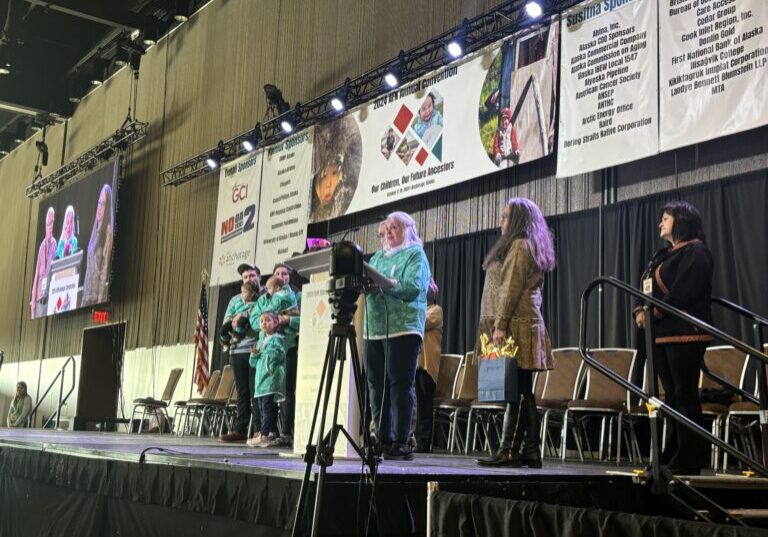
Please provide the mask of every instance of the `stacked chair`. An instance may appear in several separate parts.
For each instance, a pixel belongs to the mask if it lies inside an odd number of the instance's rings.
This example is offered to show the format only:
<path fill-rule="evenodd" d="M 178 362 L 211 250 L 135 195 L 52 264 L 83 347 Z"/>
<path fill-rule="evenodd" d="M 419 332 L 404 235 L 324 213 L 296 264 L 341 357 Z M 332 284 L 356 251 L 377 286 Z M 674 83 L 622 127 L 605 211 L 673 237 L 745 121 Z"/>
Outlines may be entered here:
<path fill-rule="evenodd" d="M 141 411 L 141 415 L 137 432 L 142 432 L 145 419 L 149 416 L 154 417 L 158 424 L 159 431 L 162 433 L 165 426 L 169 422 L 167 413 L 166 411 L 172 399 L 180 378 L 183 372 L 183 368 L 175 368 L 170 371 L 164 390 L 160 399 L 156 399 L 152 397 L 138 398 L 133 400 L 133 409 L 131 419 L 131 429 L 138 412 Z"/>

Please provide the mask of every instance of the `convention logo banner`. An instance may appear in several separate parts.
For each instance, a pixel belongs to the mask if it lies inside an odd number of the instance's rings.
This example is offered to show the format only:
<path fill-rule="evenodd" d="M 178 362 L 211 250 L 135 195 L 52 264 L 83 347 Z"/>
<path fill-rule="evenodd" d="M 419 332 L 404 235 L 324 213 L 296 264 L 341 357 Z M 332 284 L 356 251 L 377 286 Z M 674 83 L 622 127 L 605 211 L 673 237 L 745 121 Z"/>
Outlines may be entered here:
<path fill-rule="evenodd" d="M 661 118 L 660 141 L 662 150 L 673 149 L 768 124 L 768 33 L 765 26 L 768 21 L 768 2 L 764 0 L 660 0 L 660 102 Z"/>
<path fill-rule="evenodd" d="M 600 169 L 649 156 L 658 152 L 657 81 L 657 0 L 589 0 L 565 12 L 561 19 L 562 41 L 561 94 L 558 143 L 557 177 L 565 177 Z"/>
<path fill-rule="evenodd" d="M 258 151 L 222 166 L 219 181 L 219 188 L 211 276 L 211 285 L 219 285 L 229 283 L 241 279 L 236 268 L 242 263 L 254 263 L 257 232 L 257 221 L 259 213 L 259 200 L 261 181 L 263 151 Z"/>
<path fill-rule="evenodd" d="M 265 149 L 263 163 L 261 201 L 262 209 L 259 214 L 258 235 L 258 244 L 256 252 L 256 263 L 263 271 L 271 271 L 272 266 L 289 258 L 295 253 L 302 253 L 305 247 L 309 210 L 309 195 L 312 172 L 312 150 L 314 135 L 314 129 L 310 128 Z"/>
<path fill-rule="evenodd" d="M 559 25 L 552 24 L 513 37 L 435 72 L 353 110 L 342 118 L 315 128 L 311 194 L 310 222 L 318 222 L 424 193 L 546 156 L 553 151 L 559 38 Z"/>

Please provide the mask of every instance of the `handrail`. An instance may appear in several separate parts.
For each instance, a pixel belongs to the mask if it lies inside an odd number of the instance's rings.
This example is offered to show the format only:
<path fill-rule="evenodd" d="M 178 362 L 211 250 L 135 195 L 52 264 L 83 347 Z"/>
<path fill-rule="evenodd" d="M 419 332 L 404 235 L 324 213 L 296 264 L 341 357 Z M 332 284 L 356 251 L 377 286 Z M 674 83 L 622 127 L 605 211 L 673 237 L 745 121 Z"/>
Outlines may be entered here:
<path fill-rule="evenodd" d="M 2 370 L 3 362 L 4 364 L 5 355 L 4 351 L 0 350 L 0 370 Z"/>
<path fill-rule="evenodd" d="M 736 304 L 726 299 L 719 297 L 712 297 L 711 301 L 713 304 L 717 304 L 733 311 L 745 317 L 747 317 L 759 324 L 768 328 L 768 319 L 759 315 L 756 313 L 749 310 L 738 304 Z"/>
<path fill-rule="evenodd" d="M 710 371 L 706 364 L 701 363 L 701 372 L 707 377 L 721 385 L 731 390 L 747 401 L 752 403 L 759 404 L 759 399 L 752 394 L 733 384 L 726 379 Z"/>
<path fill-rule="evenodd" d="M 56 419 L 56 428 L 59 428 L 60 420 L 61 408 L 68 399 L 74 390 L 75 386 L 75 376 L 76 362 L 73 356 L 69 356 L 40 398 L 30 413 L 30 417 L 34 416 L 41 405 L 55 384 L 57 380 L 60 380 L 60 385 L 58 402 L 56 412 L 50 416 L 44 423 L 42 427 L 46 428 L 55 415 Z M 70 362 L 72 365 L 72 379 L 70 388 L 65 397 L 63 396 L 64 386 L 64 374 Z"/>
<path fill-rule="evenodd" d="M 671 306 L 656 298 L 645 294 L 614 277 L 601 276 L 592 280 L 587 286 L 582 295 L 579 341 L 579 350 L 583 360 L 614 382 L 649 404 L 649 415 L 653 418 L 660 409 L 663 413 L 752 468 L 760 475 L 768 478 L 768 468 L 711 434 L 706 430 L 661 400 L 655 395 L 650 395 L 596 360 L 590 355 L 586 345 L 587 333 L 588 303 L 590 295 L 594 289 L 602 285 L 612 286 L 644 302 L 646 312 L 650 314 L 650 306 L 687 322 L 705 332 L 768 364 L 768 356 L 720 330 L 691 315 Z M 653 477 L 657 483 L 661 480 L 659 440 L 654 436 L 654 451 L 656 455 L 652 460 Z M 652 323 L 649 322 L 646 329 L 646 341 L 652 337 Z M 653 349 L 651 345 L 646 345 L 648 356 L 652 358 Z M 655 374 L 652 378 L 651 387 L 655 386 Z M 653 368 L 653 359 L 649 363 Z"/>

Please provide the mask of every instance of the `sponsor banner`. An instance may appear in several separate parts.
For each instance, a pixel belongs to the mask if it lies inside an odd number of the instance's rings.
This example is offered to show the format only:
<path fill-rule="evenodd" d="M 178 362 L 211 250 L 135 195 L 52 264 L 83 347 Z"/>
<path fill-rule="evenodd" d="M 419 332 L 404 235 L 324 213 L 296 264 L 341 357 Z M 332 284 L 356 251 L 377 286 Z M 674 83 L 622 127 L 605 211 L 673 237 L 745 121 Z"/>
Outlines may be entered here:
<path fill-rule="evenodd" d="M 315 128 L 311 194 L 310 221 L 317 222 L 352 213 L 441 188 L 548 155 L 553 151 L 555 107 L 557 95 L 557 57 L 559 45 L 559 25 L 555 23 L 505 40 L 357 108 L 338 120 Z"/>
<path fill-rule="evenodd" d="M 588 0 L 565 12 L 561 17 L 562 34 L 561 95 L 558 144 L 557 177 L 565 177 L 600 169 L 652 155 L 658 152 L 657 81 L 657 0 Z"/>
<path fill-rule="evenodd" d="M 256 252 L 256 263 L 265 273 L 269 273 L 275 263 L 284 261 L 296 253 L 302 253 L 305 248 L 309 209 L 308 205 L 312 171 L 312 151 L 314 131 L 310 128 L 265 149 L 263 163 L 261 199 L 261 208 L 258 227 L 258 242 Z"/>
<path fill-rule="evenodd" d="M 220 285 L 240 280 L 236 268 L 242 263 L 254 263 L 259 205 L 263 151 L 258 151 L 226 164 L 220 169 L 219 188 L 210 285 Z"/>
<path fill-rule="evenodd" d="M 660 103 L 661 117 L 660 142 L 662 150 L 668 150 L 768 124 L 768 84 L 765 79 L 768 69 L 768 2 L 764 0 L 660 0 Z"/>

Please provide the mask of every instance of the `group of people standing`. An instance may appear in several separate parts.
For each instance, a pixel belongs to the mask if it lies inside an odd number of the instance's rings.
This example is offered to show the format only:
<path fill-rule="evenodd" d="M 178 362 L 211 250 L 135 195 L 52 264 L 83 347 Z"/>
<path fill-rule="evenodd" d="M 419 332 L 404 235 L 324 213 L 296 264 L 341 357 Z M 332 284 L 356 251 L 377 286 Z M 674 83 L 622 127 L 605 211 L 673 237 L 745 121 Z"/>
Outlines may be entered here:
<path fill-rule="evenodd" d="M 439 365 L 442 312 L 435 300 L 437 290 L 414 219 L 404 212 L 393 212 L 379 225 L 380 248 L 369 261 L 370 265 L 391 280 L 391 287 L 366 296 L 365 345 L 365 373 L 371 417 L 371 430 L 385 459 L 412 460 L 414 451 L 429 451 L 432 432 L 432 402 Z M 481 301 L 478 336 L 485 334 L 498 346 L 511 337 L 518 347 L 517 398 L 506 402 L 499 448 L 491 457 L 478 459 L 479 465 L 541 468 L 540 429 L 533 384 L 534 372 L 551 370 L 555 365 L 549 336 L 541 311 L 544 275 L 555 268 L 555 252 L 552 234 L 538 205 L 525 198 L 511 198 L 501 212 L 500 235 L 482 263 L 486 274 Z M 273 445 L 275 428 L 275 402 L 285 397 L 290 410 L 295 382 L 299 302 L 289 284 L 291 272 L 288 266 L 276 265 L 266 293 L 248 303 L 245 284 L 258 284 L 260 274 L 256 266 L 240 265 L 244 293 L 231 300 L 221 341 L 232 344 L 231 355 L 239 395 L 237 428 L 223 437 L 226 441 L 245 439 L 253 394 L 261 398 L 261 445 Z M 643 275 L 643 291 L 706 322 L 711 322 L 712 256 L 706 245 L 701 218 L 695 207 L 685 202 L 672 202 L 663 208 L 658 235 L 670 245 L 655 253 Z M 665 388 L 667 403 L 699 425 L 702 419 L 697 383 L 704 352 L 711 337 L 684 321 L 654 309 L 656 369 Z M 707 461 L 707 445 L 694 433 L 674 423 L 662 459 L 673 470 L 697 474 Z M 633 313 L 637 326 L 643 329 L 648 321 L 639 302 Z M 258 340 L 241 331 L 247 304 L 250 328 L 258 333 Z M 414 407 L 418 400 L 418 418 L 414 427 Z M 291 431 L 292 416 L 284 424 Z"/>
<path fill-rule="evenodd" d="M 218 337 L 223 349 L 229 351 L 237 393 L 237 417 L 234 428 L 219 438 L 226 442 L 246 441 L 250 447 L 273 447 L 290 444 L 293 432 L 299 319 L 301 292 L 291 285 L 293 270 L 285 264 L 276 264 L 263 289 L 260 284 L 261 274 L 258 266 L 242 264 L 237 268 L 242 280 L 241 292 L 230 300 Z M 281 410 L 282 436 L 278 429 L 278 410 Z M 249 438 L 249 429 L 254 432 Z"/>

